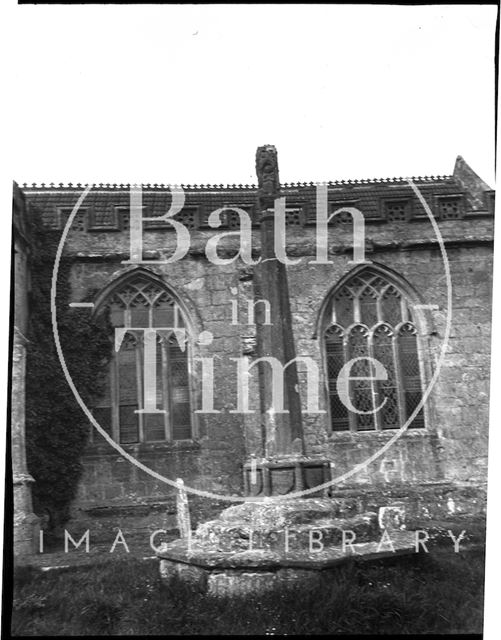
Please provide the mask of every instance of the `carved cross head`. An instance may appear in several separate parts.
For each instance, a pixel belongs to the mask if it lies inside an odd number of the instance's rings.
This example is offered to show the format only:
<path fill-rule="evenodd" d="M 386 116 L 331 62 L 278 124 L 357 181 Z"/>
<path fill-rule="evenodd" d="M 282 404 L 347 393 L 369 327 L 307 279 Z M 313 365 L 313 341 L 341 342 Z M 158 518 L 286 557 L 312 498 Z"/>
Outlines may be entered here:
<path fill-rule="evenodd" d="M 273 207 L 274 199 L 280 196 L 280 187 L 278 167 L 277 150 L 273 145 L 265 145 L 258 148 L 256 154 L 256 170 L 258 181 L 258 201 L 261 208 Z"/>

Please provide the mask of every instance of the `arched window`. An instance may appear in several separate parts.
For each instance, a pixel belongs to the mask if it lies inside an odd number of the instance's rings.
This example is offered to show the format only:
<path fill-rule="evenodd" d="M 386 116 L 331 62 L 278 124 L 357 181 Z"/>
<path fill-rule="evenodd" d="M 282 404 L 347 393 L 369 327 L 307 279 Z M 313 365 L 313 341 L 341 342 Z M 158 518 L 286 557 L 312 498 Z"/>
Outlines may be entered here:
<path fill-rule="evenodd" d="M 353 276 L 332 295 L 326 307 L 323 322 L 323 332 L 331 425 L 333 431 L 350 431 L 397 429 L 403 426 L 421 401 L 423 390 L 419 353 L 418 336 L 411 302 L 401 288 L 375 269 L 366 268 Z M 355 358 L 363 358 L 353 363 L 350 369 L 349 400 L 358 412 L 349 410 L 338 394 L 337 382 L 340 371 L 345 364 Z M 386 380 L 373 380 L 376 376 L 374 364 L 368 358 L 376 360 L 383 365 L 387 373 Z M 424 417 L 422 407 L 408 427 L 424 428 Z"/>
<path fill-rule="evenodd" d="M 142 274 L 132 279 L 113 291 L 99 308 L 98 314 L 107 308 L 112 328 L 128 328 L 118 350 L 114 352 L 110 365 L 105 394 L 94 412 L 97 421 L 115 440 L 123 444 L 188 439 L 192 438 L 192 415 L 190 403 L 189 342 L 187 332 L 184 339 L 175 329 L 189 330 L 182 310 L 173 297 L 160 283 Z M 157 413 L 138 413 L 143 407 L 145 376 L 145 357 L 144 332 L 139 329 L 148 327 L 159 328 L 171 328 L 172 331 L 158 330 L 156 334 L 156 408 L 161 411 Z M 153 363 L 149 362 L 150 371 Z"/>

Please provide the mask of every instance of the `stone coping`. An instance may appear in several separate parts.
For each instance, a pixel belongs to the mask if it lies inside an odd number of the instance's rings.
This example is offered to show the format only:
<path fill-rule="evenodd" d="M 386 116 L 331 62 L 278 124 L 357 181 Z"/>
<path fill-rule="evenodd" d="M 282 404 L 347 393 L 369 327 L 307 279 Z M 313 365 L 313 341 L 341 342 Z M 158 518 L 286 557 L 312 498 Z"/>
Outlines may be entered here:
<path fill-rule="evenodd" d="M 392 531 L 388 534 L 393 547 L 392 549 L 387 537 L 384 541 L 372 541 L 352 544 L 353 550 L 347 545 L 345 552 L 340 548 L 326 548 L 321 551 L 313 552 L 306 550 L 288 551 L 265 550 L 259 549 L 227 552 L 211 549 L 194 541 L 189 544 L 187 539 L 180 539 L 160 547 L 156 554 L 159 559 L 179 563 L 192 565 L 202 568 L 216 570 L 236 569 L 241 570 L 251 569 L 265 570 L 281 568 L 301 568 L 315 570 L 329 569 L 350 559 L 372 560 L 416 553 L 416 537 L 413 531 Z"/>

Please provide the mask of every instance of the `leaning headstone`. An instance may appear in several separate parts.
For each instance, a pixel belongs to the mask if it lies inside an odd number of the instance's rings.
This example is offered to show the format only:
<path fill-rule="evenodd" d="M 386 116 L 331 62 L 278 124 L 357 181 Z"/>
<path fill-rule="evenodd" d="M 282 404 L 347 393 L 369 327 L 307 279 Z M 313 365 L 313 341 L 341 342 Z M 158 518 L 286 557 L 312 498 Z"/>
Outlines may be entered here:
<path fill-rule="evenodd" d="M 177 524 L 181 538 L 190 540 L 191 536 L 191 524 L 188 499 L 183 480 L 178 478 L 176 482 L 177 488 L 176 500 Z"/>

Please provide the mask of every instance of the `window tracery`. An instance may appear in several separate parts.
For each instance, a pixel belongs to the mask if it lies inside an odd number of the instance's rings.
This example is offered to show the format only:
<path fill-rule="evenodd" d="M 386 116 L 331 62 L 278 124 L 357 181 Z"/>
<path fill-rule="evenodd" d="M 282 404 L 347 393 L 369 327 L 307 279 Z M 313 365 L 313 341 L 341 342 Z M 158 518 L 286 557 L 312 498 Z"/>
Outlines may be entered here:
<path fill-rule="evenodd" d="M 369 268 L 357 273 L 335 292 L 326 309 L 323 335 L 324 340 L 331 426 L 333 431 L 358 431 L 396 429 L 401 427 L 413 413 L 422 398 L 422 376 L 419 354 L 418 336 L 409 300 L 402 290 L 377 271 Z M 349 399 L 358 412 L 350 411 L 341 400 L 337 388 L 337 380 L 342 367 L 353 358 L 363 358 L 352 364 L 350 370 Z M 384 366 L 387 376 L 386 380 L 376 380 L 375 364 L 368 358 L 376 360 Z M 425 427 L 422 407 L 409 426 L 414 428 Z"/>

